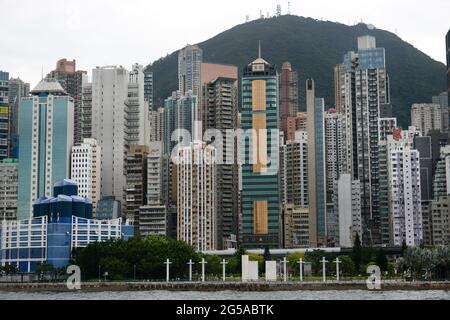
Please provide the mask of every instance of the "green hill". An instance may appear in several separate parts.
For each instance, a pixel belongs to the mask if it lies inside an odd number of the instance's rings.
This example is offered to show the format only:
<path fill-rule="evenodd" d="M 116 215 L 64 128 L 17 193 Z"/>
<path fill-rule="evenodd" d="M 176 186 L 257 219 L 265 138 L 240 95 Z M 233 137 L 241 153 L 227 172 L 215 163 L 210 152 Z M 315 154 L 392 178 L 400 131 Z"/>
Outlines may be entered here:
<path fill-rule="evenodd" d="M 328 107 L 334 106 L 334 76 L 333 69 L 335 65 L 342 62 L 343 55 L 348 51 L 357 49 L 357 37 L 363 35 L 374 35 L 377 39 L 377 46 L 386 48 L 387 66 L 391 84 L 391 93 L 394 115 L 398 118 L 400 126 L 407 127 L 410 122 L 410 108 L 412 103 L 431 101 L 432 96 L 444 91 L 446 87 L 446 67 L 441 63 L 434 60 L 394 34 L 380 29 L 369 30 L 365 24 L 350 26 L 332 22 L 322 21 L 290 15 L 252 21 L 235 27 L 199 44 L 203 50 L 205 62 L 232 64 L 237 66 L 241 69 L 256 57 L 258 41 L 261 39 L 263 58 L 279 67 L 285 61 L 290 61 L 295 69 L 299 72 L 300 108 L 305 110 L 305 82 L 307 77 L 314 77 L 316 85 L 316 95 L 324 98 Z M 164 99 L 177 89 L 177 51 L 149 65 L 154 73 L 155 105 L 162 105 Z"/>

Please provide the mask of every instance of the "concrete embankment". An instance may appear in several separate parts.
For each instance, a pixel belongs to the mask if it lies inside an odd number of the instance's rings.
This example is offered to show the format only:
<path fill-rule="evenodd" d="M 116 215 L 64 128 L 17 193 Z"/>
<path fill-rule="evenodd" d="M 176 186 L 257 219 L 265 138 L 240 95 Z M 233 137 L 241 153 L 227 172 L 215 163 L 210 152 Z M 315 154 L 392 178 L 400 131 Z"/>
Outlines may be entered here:
<path fill-rule="evenodd" d="M 244 291 L 250 292 L 290 291 L 296 291 L 307 290 L 312 291 L 335 290 L 368 290 L 367 286 L 365 281 L 348 281 L 342 282 L 330 281 L 326 283 L 320 282 L 275 282 L 271 283 L 265 282 L 251 282 L 247 283 L 239 282 L 168 282 L 87 282 L 81 284 L 81 290 L 86 292 L 139 291 L 166 290 L 171 291 Z M 380 289 L 384 291 L 401 290 L 450 290 L 450 282 L 415 282 L 393 281 L 383 281 Z M 9 291 L 16 292 L 20 291 L 37 292 L 47 291 L 56 292 L 69 291 L 65 283 L 0 283 L 0 291 Z"/>

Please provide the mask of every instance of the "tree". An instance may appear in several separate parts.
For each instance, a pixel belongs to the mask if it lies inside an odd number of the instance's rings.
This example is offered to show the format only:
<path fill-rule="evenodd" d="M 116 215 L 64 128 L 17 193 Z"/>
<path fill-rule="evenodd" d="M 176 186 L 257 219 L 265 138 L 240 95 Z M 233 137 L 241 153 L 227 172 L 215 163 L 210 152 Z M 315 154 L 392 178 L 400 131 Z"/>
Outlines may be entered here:
<path fill-rule="evenodd" d="M 348 256 L 342 256 L 339 258 L 341 262 L 340 267 L 340 269 L 343 275 L 351 276 L 352 275 L 355 273 L 355 266 L 353 260 Z"/>
<path fill-rule="evenodd" d="M 352 256 L 351 257 L 353 261 L 355 267 L 355 271 L 356 273 L 360 273 L 361 266 L 362 260 L 362 250 L 361 243 L 360 239 L 359 234 L 356 234 L 354 245 L 352 252 Z"/>
<path fill-rule="evenodd" d="M 402 244 L 401 255 L 403 258 L 404 256 L 406 251 L 408 247 L 407 248 L 406 240 L 403 240 Z"/>
<path fill-rule="evenodd" d="M 388 260 L 384 251 L 382 248 L 380 248 L 377 253 L 376 258 L 376 264 L 381 270 L 382 271 L 387 271 L 388 269 Z"/>
<path fill-rule="evenodd" d="M 266 246 L 264 251 L 264 255 L 263 255 L 265 263 L 266 261 L 270 261 L 272 260 L 269 247 L 267 246 Z"/>

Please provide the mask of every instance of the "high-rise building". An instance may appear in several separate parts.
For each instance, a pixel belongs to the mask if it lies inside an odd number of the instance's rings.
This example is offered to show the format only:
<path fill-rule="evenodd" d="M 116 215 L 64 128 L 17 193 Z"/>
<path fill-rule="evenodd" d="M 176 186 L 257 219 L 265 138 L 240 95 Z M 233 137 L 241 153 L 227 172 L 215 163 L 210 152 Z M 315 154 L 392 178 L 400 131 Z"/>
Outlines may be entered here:
<path fill-rule="evenodd" d="M 143 145 L 145 141 L 145 130 L 148 111 L 144 102 L 144 76 L 141 65 L 134 65 L 130 73 L 124 67 L 111 66 L 94 68 L 92 74 L 92 84 L 85 85 L 83 89 L 83 123 L 87 126 L 84 134 L 96 139 L 102 150 L 102 158 L 101 175 L 102 179 L 101 190 L 102 197 L 113 196 L 118 200 L 123 200 L 123 192 L 125 184 L 124 171 L 126 153 L 131 145 Z M 89 128 L 89 119 L 91 119 Z"/>
<path fill-rule="evenodd" d="M 446 36 L 446 48 L 447 66 L 447 78 L 448 90 L 449 98 L 450 96 L 450 29 Z"/>
<path fill-rule="evenodd" d="M 10 152 L 11 158 L 18 159 L 19 137 L 18 133 L 19 131 L 18 120 L 20 100 L 24 97 L 29 95 L 30 88 L 30 84 L 24 82 L 19 78 L 11 78 L 9 81 L 9 89 L 10 123 Z"/>
<path fill-rule="evenodd" d="M 449 94 L 448 92 L 444 92 L 440 94 L 440 95 L 432 97 L 432 103 L 435 104 L 439 104 L 441 108 L 441 118 L 442 122 L 441 127 L 443 133 L 449 133 L 450 126 L 449 123 L 450 120 L 449 115 Z"/>
<path fill-rule="evenodd" d="M 280 123 L 281 129 L 284 133 L 285 137 L 288 137 L 288 118 L 296 116 L 299 110 L 298 103 L 298 75 L 289 62 L 284 62 L 282 66 L 279 83 L 280 85 Z"/>
<path fill-rule="evenodd" d="M 163 187 L 164 160 L 162 141 L 150 142 L 149 153 L 147 159 L 147 205 L 140 207 L 139 216 L 139 234 L 143 236 L 154 235 L 162 235 L 166 236 L 168 231 L 167 208 L 164 200 Z"/>
<path fill-rule="evenodd" d="M 10 155 L 10 118 L 9 95 L 9 73 L 0 71 L 0 160 L 7 159 Z"/>
<path fill-rule="evenodd" d="M 144 69 L 144 99 L 148 104 L 148 108 L 149 112 L 154 110 L 154 102 L 153 98 L 154 90 L 153 77 L 153 73 L 150 69 L 149 67 L 148 67 Z"/>
<path fill-rule="evenodd" d="M 19 154 L 19 177 L 18 210 L 17 219 L 29 219 L 32 215 L 32 205 L 38 197 L 51 196 L 53 185 L 59 180 L 68 178 L 70 174 L 70 158 L 73 142 L 74 110 L 73 100 L 63 89 L 57 81 L 49 79 L 43 79 L 31 92 L 33 97 L 22 98 L 19 110 L 19 135 L 21 139 Z"/>
<path fill-rule="evenodd" d="M 358 52 L 351 51 L 344 56 L 344 61 L 337 69 L 336 87 L 338 91 L 336 95 L 337 110 L 343 114 L 344 128 L 342 135 L 344 150 L 342 154 L 342 173 L 352 174 L 352 180 L 360 180 L 361 192 L 362 224 L 363 228 L 362 237 L 363 244 L 376 245 L 381 245 L 381 229 L 379 192 L 380 187 L 379 166 L 379 144 L 380 140 L 379 119 L 386 116 L 387 112 L 380 113 L 383 107 L 390 104 L 389 78 L 386 71 L 385 54 L 385 48 L 376 48 L 376 39 L 371 36 L 358 37 Z"/>
<path fill-rule="evenodd" d="M 0 221 L 7 220 L 16 220 L 17 210 L 18 184 L 18 164 L 17 159 L 4 159 L 0 164 Z"/>
<path fill-rule="evenodd" d="M 450 195 L 450 146 L 446 146 L 441 148 L 440 158 L 436 164 L 436 168 L 434 172 L 433 185 L 433 198 L 436 199 L 440 197 Z"/>
<path fill-rule="evenodd" d="M 164 108 L 159 108 L 156 110 L 150 111 L 149 114 L 149 122 L 150 132 L 149 143 L 163 141 L 163 124 Z"/>
<path fill-rule="evenodd" d="M 195 250 L 200 251 L 217 250 L 216 236 L 217 228 L 217 200 L 216 180 L 215 148 L 203 142 L 196 141 L 187 147 L 179 148 L 177 168 L 178 181 L 178 199 L 177 203 L 178 217 L 178 240 L 184 241 L 193 246 Z"/>
<path fill-rule="evenodd" d="M 325 142 L 324 105 L 324 101 L 315 97 L 315 91 L 314 80 L 309 79 L 306 81 L 307 109 L 308 156 L 308 199 L 310 222 L 310 244 L 313 248 L 319 245 L 327 246 L 326 233 L 326 183 L 325 160 Z"/>
<path fill-rule="evenodd" d="M 283 248 L 289 249 L 300 248 L 309 248 L 309 213 L 308 208 L 304 208 L 296 206 L 292 204 L 287 204 L 283 206 L 283 229 L 284 233 L 283 238 Z"/>
<path fill-rule="evenodd" d="M 46 77 L 50 79 L 54 79 L 59 82 L 68 95 L 72 97 L 74 101 L 74 143 L 80 143 L 83 141 L 82 130 L 82 93 L 83 83 L 87 82 L 87 71 L 76 71 L 76 60 L 70 61 L 66 59 L 60 59 L 56 65 L 56 69 L 50 72 Z"/>
<path fill-rule="evenodd" d="M 132 145 L 127 152 L 125 163 L 125 171 L 124 171 L 126 183 L 124 189 L 124 215 L 128 221 L 134 221 L 135 228 L 139 229 L 139 208 L 147 204 L 147 159 L 149 151 L 149 147 L 144 145 Z"/>
<path fill-rule="evenodd" d="M 430 213 L 431 217 L 432 233 L 431 240 L 431 245 L 436 246 L 448 246 L 450 243 L 450 196 L 442 196 L 432 201 Z"/>
<path fill-rule="evenodd" d="M 432 131 L 442 131 L 442 121 L 441 116 L 442 116 L 440 104 L 413 104 L 411 110 L 411 122 L 414 127 L 420 132 L 422 136 L 426 136 Z"/>
<path fill-rule="evenodd" d="M 289 116 L 287 119 L 287 131 L 284 135 L 285 141 L 294 140 L 297 131 L 307 131 L 307 114 L 304 112 L 298 112 L 296 116 L 292 117 Z"/>
<path fill-rule="evenodd" d="M 308 137 L 306 131 L 297 131 L 296 138 L 287 142 L 285 146 L 284 157 L 284 171 L 286 186 L 285 185 L 286 199 L 286 204 L 293 204 L 298 207 L 304 208 L 308 208 Z"/>
<path fill-rule="evenodd" d="M 336 112 L 336 109 L 330 109 L 325 114 L 325 139 L 326 179 L 327 185 L 326 189 L 327 193 L 327 203 L 332 202 L 335 182 L 338 180 L 341 171 L 340 166 L 342 155 L 342 129 L 343 122 L 341 113 Z"/>
<path fill-rule="evenodd" d="M 101 183 L 101 148 L 95 139 L 84 139 L 82 143 L 72 147 L 71 170 L 71 179 L 76 182 L 77 182 L 79 195 L 92 200 L 93 210 L 94 217 L 96 212 L 97 203 L 100 199 Z"/>
<path fill-rule="evenodd" d="M 404 242 L 409 246 L 418 246 L 422 244 L 423 238 L 421 191 L 420 166 L 420 159 L 419 152 L 413 148 L 414 141 L 414 137 L 417 133 L 413 127 L 406 131 L 399 129 L 394 130 L 393 135 L 388 136 L 387 141 L 387 151 L 389 196 L 389 205 L 391 216 L 391 244 L 395 246 L 401 246 Z"/>
<path fill-rule="evenodd" d="M 202 64 L 202 83 L 206 78 L 205 73 L 208 68 L 214 68 L 218 70 L 211 81 L 204 83 L 202 87 L 202 107 L 203 129 L 205 132 L 209 129 L 220 131 L 221 138 L 213 143 L 216 149 L 217 169 L 217 175 L 216 179 L 217 187 L 217 244 L 219 249 L 229 248 L 235 244 L 231 242 L 237 235 L 238 227 L 238 187 L 236 183 L 238 177 L 237 156 L 234 130 L 237 126 L 238 98 L 238 90 L 237 85 L 238 71 L 237 67 L 206 64 Z M 223 76 L 220 69 L 224 69 Z M 208 73 L 213 74 L 212 70 Z"/>
<path fill-rule="evenodd" d="M 199 96 L 201 88 L 200 77 L 201 70 L 201 66 L 203 59 L 203 50 L 196 45 L 188 45 L 179 51 L 178 60 L 178 69 L 179 91 L 181 95 L 185 95 L 188 91 L 192 91 L 193 95 Z"/>
<path fill-rule="evenodd" d="M 242 145 L 242 184 L 241 203 L 242 207 L 241 220 L 242 228 L 240 236 L 243 247 L 260 248 L 269 247 L 276 248 L 281 245 L 280 232 L 281 208 L 279 196 L 280 189 L 279 182 L 279 110 L 278 106 L 279 96 L 278 74 L 275 66 L 262 59 L 260 50 L 259 57 L 244 69 L 242 81 L 242 106 L 240 123 L 245 135 L 241 137 Z"/>
<path fill-rule="evenodd" d="M 334 199 L 334 213 L 336 217 L 336 223 L 338 231 L 336 237 L 337 242 L 340 247 L 347 248 L 353 247 L 356 235 L 360 236 L 362 231 L 361 211 L 360 185 L 358 180 L 352 180 L 351 174 L 342 174 L 335 184 Z"/>

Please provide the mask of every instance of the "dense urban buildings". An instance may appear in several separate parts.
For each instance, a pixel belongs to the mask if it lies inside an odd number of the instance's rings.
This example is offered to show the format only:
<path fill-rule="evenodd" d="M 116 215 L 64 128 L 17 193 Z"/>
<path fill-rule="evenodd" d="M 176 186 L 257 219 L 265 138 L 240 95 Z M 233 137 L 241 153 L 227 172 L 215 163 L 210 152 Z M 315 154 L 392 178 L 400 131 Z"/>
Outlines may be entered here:
<path fill-rule="evenodd" d="M 56 65 L 56 69 L 50 72 L 46 77 L 58 81 L 67 94 L 73 98 L 74 104 L 74 143 L 80 143 L 83 141 L 82 130 L 82 91 L 83 85 L 87 80 L 87 71 L 76 71 L 76 60 L 70 61 L 66 59 L 60 59 Z"/>
<path fill-rule="evenodd" d="M 53 186 L 57 181 L 70 177 L 71 164 L 70 160 L 73 143 L 74 109 L 73 99 L 66 93 L 57 81 L 50 79 L 43 79 L 31 92 L 32 96 L 21 99 L 19 114 L 19 135 L 21 140 L 19 151 L 19 183 L 17 220 L 30 219 L 34 201 L 40 197 L 51 196 Z"/>
<path fill-rule="evenodd" d="M 234 130 L 237 126 L 238 98 L 238 67 L 203 63 L 201 68 L 202 94 L 201 103 L 202 125 L 205 134 L 210 129 L 219 131 L 221 136 L 205 136 L 206 139 L 216 139 L 213 143 L 216 149 L 217 171 L 216 183 L 217 189 L 217 244 L 219 249 L 231 247 L 236 245 L 231 241 L 237 236 L 238 222 L 238 198 L 238 187 L 235 182 L 238 177 L 236 142 Z"/>
<path fill-rule="evenodd" d="M 18 163 L 16 159 L 4 159 L 0 164 L 0 221 L 7 220 L 15 220 L 17 213 L 18 182 Z"/>
<path fill-rule="evenodd" d="M 102 150 L 101 181 L 101 196 L 112 196 L 122 201 L 125 182 L 124 170 L 126 153 L 131 145 L 142 145 L 144 141 L 146 116 L 148 116 L 148 111 L 145 106 L 144 99 L 144 74 L 140 65 L 134 65 L 131 72 L 120 66 L 96 67 L 92 72 L 92 83 L 85 86 L 83 90 L 83 113 L 83 118 L 91 120 L 90 133 L 85 131 L 84 135 L 96 139 Z"/>
<path fill-rule="evenodd" d="M 442 131 L 442 119 L 441 104 L 413 104 L 411 111 L 411 125 L 418 129 L 422 136 L 426 136 L 432 131 Z"/>
<path fill-rule="evenodd" d="M 279 91 L 278 76 L 276 68 L 263 59 L 259 51 L 259 57 L 248 65 L 243 71 L 242 86 L 242 97 L 241 126 L 248 137 L 242 137 L 243 158 L 242 171 L 242 195 L 241 202 L 242 208 L 241 245 L 248 248 L 261 247 L 267 247 L 276 248 L 280 246 L 280 214 L 281 208 L 279 196 L 279 118 Z"/>
<path fill-rule="evenodd" d="M 376 46 L 376 39 L 371 36 L 358 37 L 358 52 L 351 51 L 344 56 L 344 61 L 336 70 L 336 87 L 338 91 L 336 97 L 337 110 L 343 114 L 344 124 L 342 134 L 344 152 L 343 152 L 341 173 L 347 173 L 352 175 L 354 180 L 359 180 L 361 188 L 361 203 L 363 232 L 362 237 L 363 243 L 370 245 L 380 245 L 382 237 L 381 231 L 380 204 L 379 196 L 380 192 L 379 160 L 378 145 L 380 140 L 379 119 L 387 115 L 379 112 L 384 109 L 389 110 L 390 97 L 389 80 L 386 68 L 385 49 Z"/>
<path fill-rule="evenodd" d="M 32 217 L 16 221 L 6 222 L 0 225 L 0 265 L 16 265 L 21 273 L 35 272 L 39 264 L 48 263 L 57 268 L 64 268 L 70 263 L 72 250 L 76 248 L 85 247 L 95 242 L 117 239 L 128 239 L 133 236 L 133 227 L 123 223 L 121 218 L 113 220 L 101 221 L 92 219 L 92 205 L 91 200 L 77 195 L 77 185 L 74 181 L 64 180 L 55 183 L 52 197 L 43 197 L 38 199 L 33 206 Z"/>

